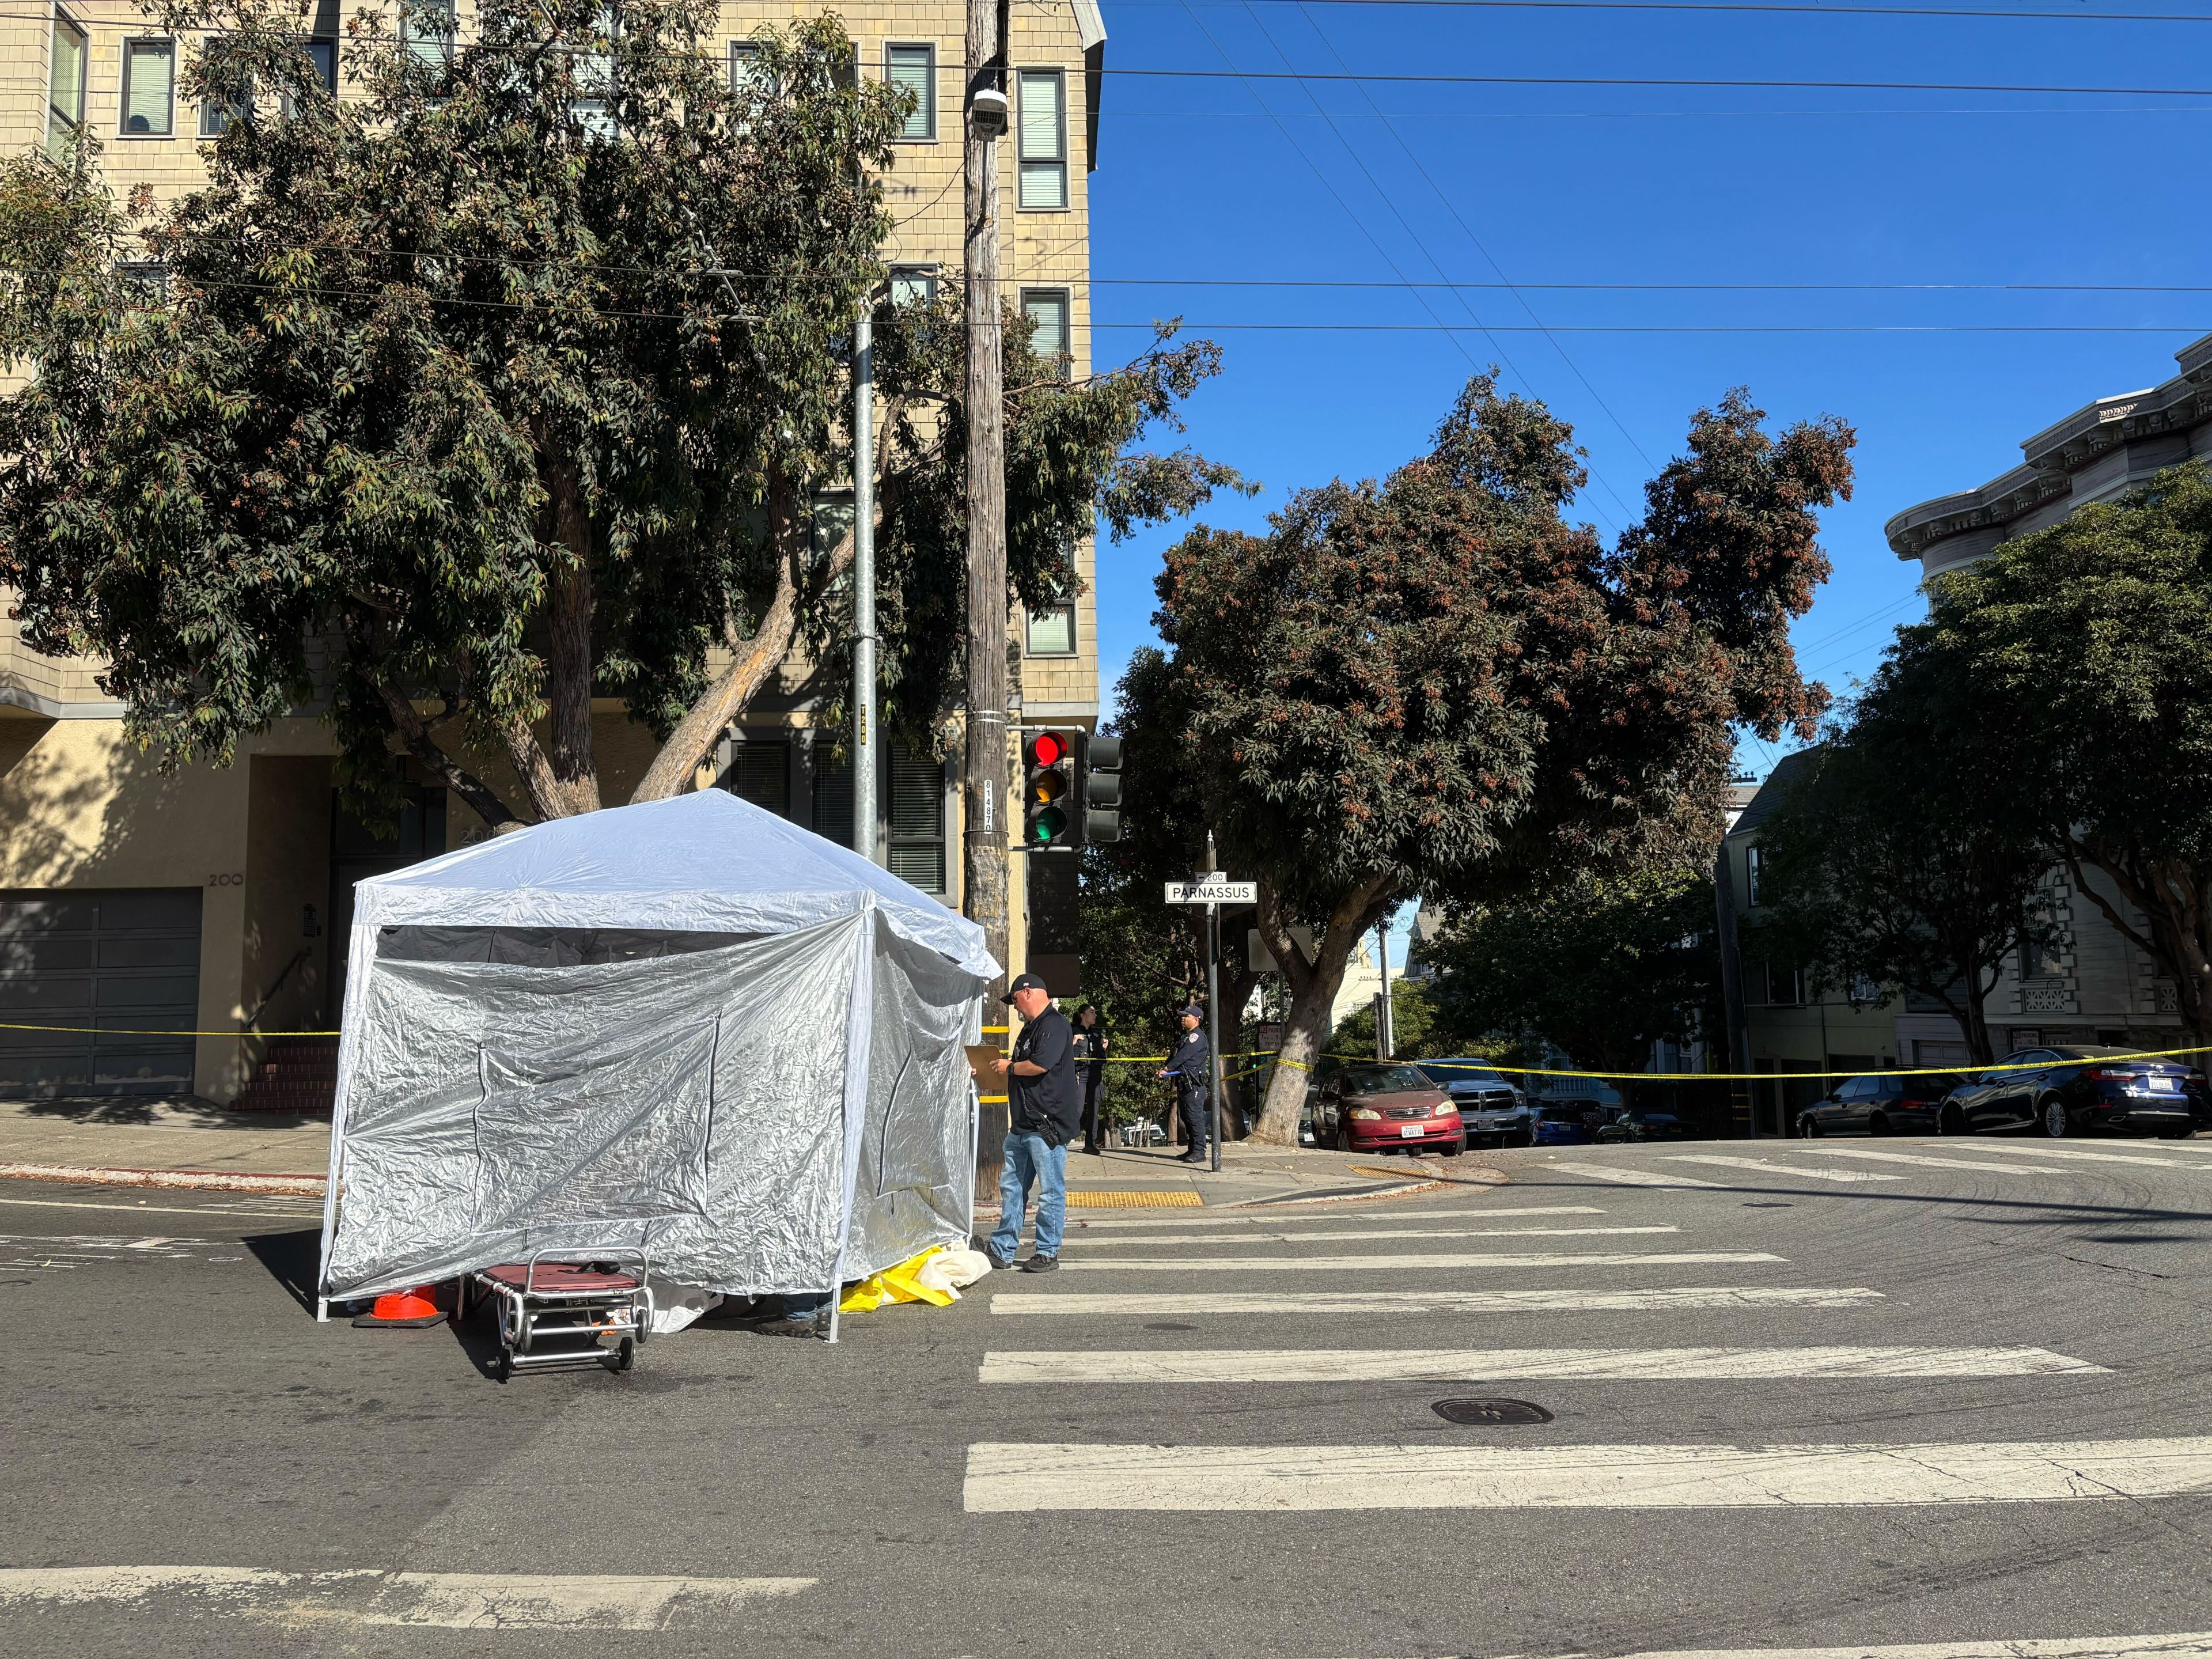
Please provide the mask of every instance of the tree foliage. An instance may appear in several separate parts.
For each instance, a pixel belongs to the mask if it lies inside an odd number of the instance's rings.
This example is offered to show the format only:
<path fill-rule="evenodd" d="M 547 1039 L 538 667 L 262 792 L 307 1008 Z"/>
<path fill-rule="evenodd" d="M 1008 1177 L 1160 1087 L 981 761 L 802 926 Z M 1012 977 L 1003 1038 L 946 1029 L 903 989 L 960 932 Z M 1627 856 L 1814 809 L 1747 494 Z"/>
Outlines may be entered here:
<path fill-rule="evenodd" d="M 1581 880 L 1504 902 L 1471 906 L 1449 914 L 1437 936 L 1420 947 L 1422 960 L 1437 971 L 1431 991 L 1439 1023 L 1449 1030 L 1478 1037 L 1545 1038 L 1579 1066 L 1618 1073 L 1644 1070 L 1656 1042 L 1691 1042 L 1718 1029 L 1719 967 L 1712 884 L 1703 873 L 1662 869 Z"/>
<path fill-rule="evenodd" d="M 1926 660 L 1958 688 L 1960 727 L 2018 787 L 1997 810 L 2023 811 L 2081 893 L 2173 980 L 2183 1021 L 2199 1042 L 2212 1040 L 2212 801 L 2203 781 L 2212 770 L 2212 468 L 2199 461 L 2166 471 L 2117 501 L 2085 506 L 2061 523 L 2005 544 L 1985 559 L 1938 579 L 1929 619 L 1902 631 L 1896 654 L 1903 661 Z"/>
<path fill-rule="evenodd" d="M 348 99 L 332 98 L 304 51 L 297 0 L 174 0 L 167 26 L 207 42 L 180 76 L 180 96 L 243 112 L 208 149 L 210 182 L 143 232 L 169 275 L 166 305 L 84 275 L 124 239 L 89 206 L 96 179 L 27 174 L 50 198 L 36 239 L 8 252 L 9 347 L 36 375 L 0 412 L 0 574 L 20 589 L 27 638 L 41 650 L 101 655 L 135 735 L 169 756 L 228 758 L 243 736 L 314 700 L 330 712 L 356 794 L 374 794 L 399 746 L 495 826 L 588 810 L 601 802 L 592 699 L 614 696 L 661 744 L 634 798 L 684 790 L 720 735 L 801 640 L 836 658 L 852 544 L 820 505 L 854 471 L 847 422 L 852 319 L 884 276 L 882 186 L 906 96 L 854 71 L 854 46 L 833 16 L 758 33 L 755 74 L 733 81 L 708 45 L 719 14 L 709 0 L 485 0 L 451 52 L 416 50 L 432 15 L 353 20 Z M 1017 592 L 1040 603 L 1073 592 L 1072 540 L 1103 503 L 1111 527 L 1193 504 L 1235 477 L 1189 454 L 1121 457 L 1121 449 L 1218 365 L 1210 345 L 1158 346 L 1129 369 L 1077 382 L 1030 352 L 1018 325 L 1007 368 L 1010 538 Z M 962 629 L 944 623 L 962 565 L 961 359 L 967 331 L 951 301 L 920 319 L 886 313 L 886 411 L 878 446 L 883 593 L 898 711 L 910 729 L 927 725 L 959 677 Z"/>
<path fill-rule="evenodd" d="M 1353 941 L 1413 893 L 1461 904 L 1495 902 L 1559 884 L 1587 869 L 1676 868 L 1704 862 L 1717 836 L 1735 724 L 1812 732 L 1826 694 L 1799 679 L 1786 630 L 1826 572 L 1814 511 L 1849 493 L 1850 433 L 1832 419 L 1767 436 L 1759 411 L 1737 392 L 1692 422 L 1687 451 L 1647 488 L 1648 514 L 1610 550 L 1563 512 L 1585 479 L 1569 428 L 1540 404 L 1498 396 L 1488 375 L 1472 380 L 1426 453 L 1380 483 L 1334 483 L 1296 495 L 1261 536 L 1200 529 L 1169 552 L 1157 617 L 1189 711 L 1206 811 L 1231 872 L 1260 881 L 1259 926 L 1291 983 L 1293 1004 L 1261 1133 L 1286 1140 Z M 1300 922 L 1316 941 L 1311 952 L 1293 943 Z"/>
<path fill-rule="evenodd" d="M 2058 944 L 2061 936 L 2033 896 L 2058 855 L 2034 788 L 1985 720 L 1951 665 L 1908 631 L 1827 743 L 1795 759 L 1780 805 L 1759 825 L 1759 903 L 1743 938 L 1746 952 L 1804 967 L 1813 987 L 1845 991 L 1857 1002 L 1898 987 L 1931 998 L 1956 1020 L 1978 1064 L 1996 1059 L 1984 1009 L 2009 956 L 2023 947 Z"/>

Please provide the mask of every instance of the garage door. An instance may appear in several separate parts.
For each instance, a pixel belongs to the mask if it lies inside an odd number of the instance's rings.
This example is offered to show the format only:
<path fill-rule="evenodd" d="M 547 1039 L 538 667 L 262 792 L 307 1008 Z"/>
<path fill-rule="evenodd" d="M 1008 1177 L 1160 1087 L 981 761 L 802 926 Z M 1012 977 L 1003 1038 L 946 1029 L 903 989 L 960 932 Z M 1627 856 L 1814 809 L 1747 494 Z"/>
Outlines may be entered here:
<path fill-rule="evenodd" d="M 192 1084 L 194 1041 L 159 1033 L 192 1030 L 198 1021 L 201 891 L 182 888 L 94 890 L 0 891 L 0 1024 L 98 1028 L 98 1034 L 0 1029 L 0 1094 L 49 1097 L 74 1094 L 189 1093 Z"/>

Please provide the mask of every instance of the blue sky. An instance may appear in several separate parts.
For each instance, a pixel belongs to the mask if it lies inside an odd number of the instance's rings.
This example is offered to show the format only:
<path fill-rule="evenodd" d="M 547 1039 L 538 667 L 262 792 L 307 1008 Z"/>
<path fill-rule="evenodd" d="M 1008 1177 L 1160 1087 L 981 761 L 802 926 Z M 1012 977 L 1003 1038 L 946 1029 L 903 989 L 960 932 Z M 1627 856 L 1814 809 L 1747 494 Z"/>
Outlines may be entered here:
<path fill-rule="evenodd" d="M 2019 441 L 2096 396 L 2153 385 L 2175 373 L 2172 353 L 2212 326 L 2212 293 L 1571 291 L 1529 283 L 2200 285 L 2212 279 L 2212 237 L 2190 183 L 2212 137 L 2212 99 L 2069 94 L 1297 82 L 1145 78 L 1113 69 L 1209 69 L 1270 72 L 1826 80 L 2166 87 L 2212 86 L 2212 23 L 2108 21 L 2078 3 L 2034 20 L 1420 6 L 1104 0 L 1109 42 L 1099 168 L 1091 177 L 1094 317 L 1102 325 L 1178 314 L 1225 347 L 1227 371 L 1190 408 L 1190 441 L 1267 483 L 1255 501 L 1217 503 L 1203 517 L 1256 529 L 1293 488 L 1382 473 L 1419 452 L 1469 372 L 1492 362 L 1573 422 L 1595 475 L 1579 510 L 1606 532 L 1636 516 L 1644 478 L 1678 451 L 1691 412 L 1741 383 L 1778 422 L 1834 412 L 1858 430 L 1856 495 L 1825 521 L 1835 574 L 1797 630 L 1805 668 L 1841 693 L 1872 666 L 1896 623 L 1920 615 L 1915 575 L 1883 543 L 1883 520 L 1912 502 L 1978 484 L 2019 461 Z M 1152 640 L 1152 579 L 1173 529 L 1100 550 L 1101 669 L 1109 688 L 1131 650 Z M 1519 333 L 1544 326 L 1772 325 L 2151 328 L 2149 332 Z M 1168 286 L 1162 280 L 1516 284 L 1474 291 Z M 1093 339 L 1101 366 L 1135 349 L 1141 334 L 1102 326 Z M 1401 324 L 1405 332 L 1236 329 L 1259 323 Z M 1744 765 L 1763 775 L 1778 750 L 1746 743 Z"/>

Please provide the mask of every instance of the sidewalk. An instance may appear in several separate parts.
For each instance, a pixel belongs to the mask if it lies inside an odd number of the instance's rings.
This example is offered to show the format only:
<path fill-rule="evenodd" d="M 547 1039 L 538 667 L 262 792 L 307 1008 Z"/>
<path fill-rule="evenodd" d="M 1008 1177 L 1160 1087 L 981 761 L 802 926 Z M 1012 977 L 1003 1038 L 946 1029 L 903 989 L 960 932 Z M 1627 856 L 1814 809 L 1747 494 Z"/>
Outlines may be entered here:
<path fill-rule="evenodd" d="M 331 1127 L 326 1119 L 231 1111 L 194 1098 L 104 1097 L 42 1101 L 0 1101 L 0 1177 L 320 1194 L 328 1164 Z M 1094 1157 L 1072 1147 L 1066 1166 L 1071 1209 L 1194 1207 L 1349 1200 L 1448 1185 L 1488 1185 L 1504 1177 L 1470 1159 L 1389 1158 L 1250 1146 L 1226 1143 L 1220 1172 L 1181 1163 L 1172 1148 L 1109 1149 Z M 997 1216 L 995 1182 L 978 1188 L 978 1216 Z"/>
<path fill-rule="evenodd" d="M 138 1097 L 0 1102 L 0 1176 L 320 1194 L 328 1165 L 331 1128 L 327 1119 L 231 1111 L 190 1097 L 161 1098 Z"/>

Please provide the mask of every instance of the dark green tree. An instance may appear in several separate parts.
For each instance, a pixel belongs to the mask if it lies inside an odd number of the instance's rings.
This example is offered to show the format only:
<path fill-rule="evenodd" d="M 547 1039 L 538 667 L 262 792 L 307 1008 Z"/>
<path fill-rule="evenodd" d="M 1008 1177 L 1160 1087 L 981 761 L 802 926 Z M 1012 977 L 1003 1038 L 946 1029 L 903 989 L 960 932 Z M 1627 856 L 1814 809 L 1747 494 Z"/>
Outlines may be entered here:
<path fill-rule="evenodd" d="M 848 477 L 849 337 L 857 307 L 878 289 L 900 94 L 854 70 L 853 46 L 833 16 L 757 35 L 757 73 L 735 83 L 706 45 L 718 16 L 712 0 L 485 0 L 455 46 L 434 9 L 354 21 L 348 98 L 332 98 L 305 52 L 298 0 L 174 0 L 167 26 L 205 43 L 180 77 L 182 97 L 240 112 L 210 149 L 210 182 L 143 232 L 169 276 L 166 304 L 78 277 L 41 311 L 55 270 L 82 272 L 117 252 L 124 227 L 87 216 L 85 178 L 52 178 L 39 240 L 0 249 L 19 307 L 4 344 L 32 378 L 0 407 L 0 574 L 19 590 L 27 640 L 41 650 L 102 656 L 134 735 L 171 757 L 228 758 L 240 738 L 311 701 L 330 711 L 356 793 L 374 795 L 393 746 L 410 753 L 495 827 L 591 810 L 602 801 L 592 701 L 615 696 L 660 744 L 632 799 L 677 793 L 799 640 L 836 657 L 852 544 L 818 507 Z M 1016 333 L 1007 369 L 1010 538 L 1015 591 L 1038 605 L 1072 592 L 1071 531 L 1187 507 L 1230 476 L 1188 454 L 1122 457 L 1121 450 L 1218 363 L 1210 346 L 1159 347 L 1127 370 L 1073 382 Z M 957 580 L 963 471 L 954 369 L 967 334 L 950 305 L 923 321 L 887 316 L 886 416 L 878 456 L 891 678 L 908 728 L 925 727 L 958 677 L 962 634 L 932 610 Z M 72 228 L 93 252 L 57 253 Z"/>
<path fill-rule="evenodd" d="M 1960 689 L 1961 718 L 2002 761 L 2015 787 L 1996 810 L 2025 811 L 2079 893 L 2172 980 L 2182 1020 L 2197 1042 L 2212 1042 L 2212 798 L 2203 781 L 2212 772 L 2212 469 L 2201 460 L 2166 471 L 2116 501 L 2086 506 L 2059 524 L 2005 544 L 1984 560 L 1937 579 L 1929 621 L 1901 631 L 1900 658 L 1929 657 Z"/>
<path fill-rule="evenodd" d="M 1622 1073 L 1647 1070 L 1654 1042 L 1692 1042 L 1718 1029 L 1719 963 L 1711 882 L 1701 873 L 1658 870 L 1580 881 L 1509 902 L 1470 906 L 1449 915 L 1437 937 L 1421 947 L 1421 959 L 1437 973 L 1431 985 L 1439 1024 L 1471 1036 L 1542 1037 L 1569 1055 L 1575 1066 Z"/>
<path fill-rule="evenodd" d="M 1814 510 L 1849 492 L 1850 433 L 1833 420 L 1767 436 L 1760 413 L 1739 392 L 1692 422 L 1689 451 L 1647 487 L 1647 516 L 1609 551 L 1562 513 L 1585 478 L 1568 428 L 1540 404 L 1498 397 L 1489 376 L 1472 381 L 1427 453 L 1379 483 L 1333 484 L 1295 495 L 1263 537 L 1200 529 L 1169 553 L 1157 619 L 1187 701 L 1208 817 L 1231 873 L 1259 881 L 1258 927 L 1290 983 L 1291 1007 L 1258 1138 L 1288 1142 L 1353 942 L 1414 893 L 1453 904 L 1492 903 L 1562 885 L 1576 873 L 1702 864 L 1717 839 L 1735 725 L 1813 732 L 1826 695 L 1799 679 L 1786 631 L 1826 573 Z"/>
<path fill-rule="evenodd" d="M 2060 856 L 2033 786 L 2019 769 L 2010 744 L 1984 720 L 1969 689 L 1920 635 L 1908 630 L 1828 742 L 1799 759 L 1781 803 L 1758 827 L 1760 859 L 1758 925 L 1743 933 L 1746 952 L 1803 965 L 1814 987 L 1844 991 L 1859 1003 L 1899 988 L 1931 998 L 1957 1021 L 1977 1064 L 1996 1059 L 1984 1011 L 2008 958 L 2023 947 L 2058 944 L 2060 933 L 2034 896 Z"/>

